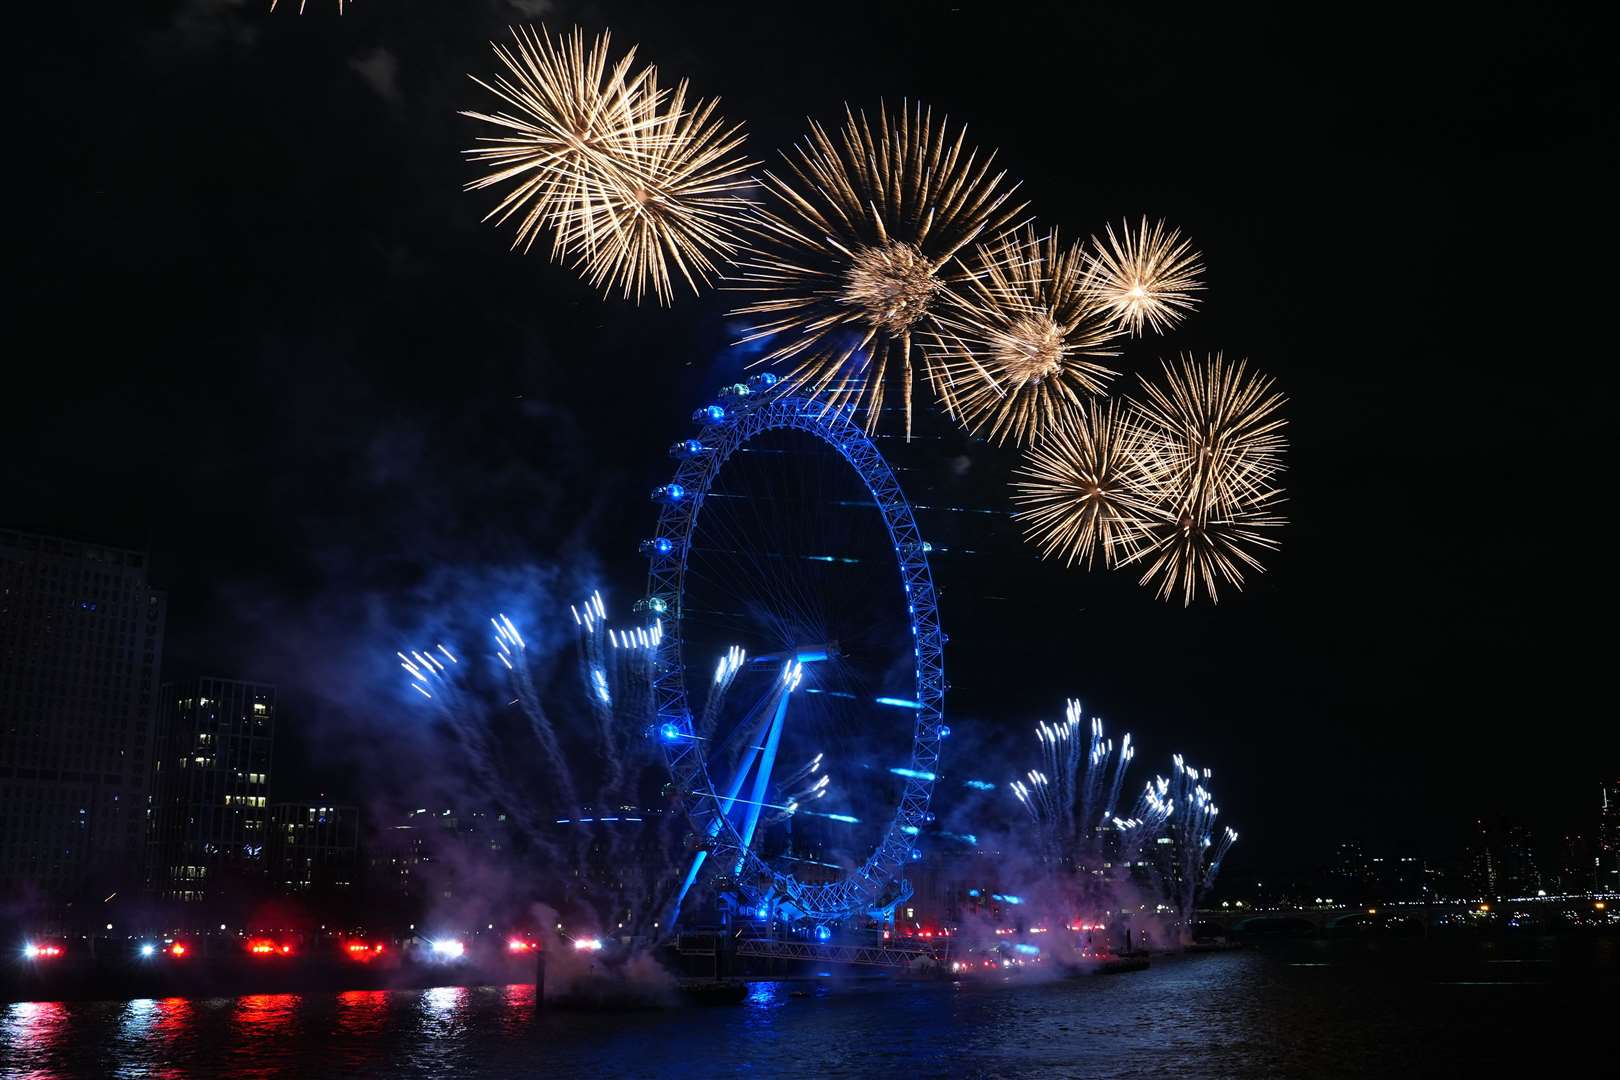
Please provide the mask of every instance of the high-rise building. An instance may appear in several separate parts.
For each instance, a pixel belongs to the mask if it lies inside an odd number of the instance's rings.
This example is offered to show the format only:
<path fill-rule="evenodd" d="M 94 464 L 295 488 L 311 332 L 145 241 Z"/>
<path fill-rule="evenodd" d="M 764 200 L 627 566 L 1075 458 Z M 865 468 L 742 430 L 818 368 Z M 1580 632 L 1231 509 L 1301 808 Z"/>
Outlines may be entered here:
<path fill-rule="evenodd" d="M 139 879 L 152 749 L 153 723 L 165 620 L 165 596 L 147 581 L 147 556 L 141 552 L 0 529 L 0 895 L 58 901 L 111 892 Z"/>
<path fill-rule="evenodd" d="M 148 871 L 149 885 L 165 898 L 187 901 L 219 899 L 240 879 L 259 880 L 264 875 L 268 811 L 267 803 L 276 707 L 275 686 L 211 677 L 164 685 L 158 713 Z"/>
<path fill-rule="evenodd" d="M 1494 897 L 1497 893 L 1500 866 L 1494 834 L 1483 819 L 1475 819 L 1468 847 L 1464 855 L 1463 878 L 1471 898 Z"/>
<path fill-rule="evenodd" d="M 1353 903 L 1363 899 L 1372 881 L 1374 868 L 1360 840 L 1352 839 L 1339 843 L 1331 875 L 1336 896 L 1343 895 Z"/>
<path fill-rule="evenodd" d="M 266 853 L 271 877 L 280 888 L 293 893 L 323 894 L 351 892 L 359 874 L 359 812 L 356 807 L 327 805 L 323 802 L 284 802 L 271 805 Z"/>
<path fill-rule="evenodd" d="M 1620 778 L 1601 784 L 1600 795 L 1600 813 L 1598 839 L 1598 861 L 1595 884 L 1597 889 L 1604 892 L 1620 892 Z"/>
<path fill-rule="evenodd" d="M 1589 846 L 1584 837 L 1578 834 L 1565 834 L 1553 848 L 1552 853 L 1550 888 L 1558 893 L 1567 894 L 1583 893 L 1593 888 L 1595 864 Z"/>
<path fill-rule="evenodd" d="M 1500 829 L 1498 888 L 1502 895 L 1510 897 L 1534 896 L 1542 887 L 1543 881 L 1537 862 L 1533 834 L 1521 823 L 1509 822 Z"/>

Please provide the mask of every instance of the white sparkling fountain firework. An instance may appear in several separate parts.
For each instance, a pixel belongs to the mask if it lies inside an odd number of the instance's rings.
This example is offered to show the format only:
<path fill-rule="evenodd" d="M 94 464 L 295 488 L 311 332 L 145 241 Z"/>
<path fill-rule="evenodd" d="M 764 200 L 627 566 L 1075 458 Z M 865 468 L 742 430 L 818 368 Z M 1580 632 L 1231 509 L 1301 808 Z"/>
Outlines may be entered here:
<path fill-rule="evenodd" d="M 1063 723 L 1040 723 L 1035 731 L 1043 752 L 1043 762 L 1010 785 L 1013 794 L 1032 819 L 1039 858 L 1060 883 L 1067 900 L 1094 908 L 1107 903 L 1134 875 L 1148 877 L 1185 936 L 1189 933 L 1199 895 L 1212 887 L 1224 858 L 1239 834 L 1227 826 L 1217 831 L 1219 811 L 1209 786 L 1211 771 L 1190 766 L 1180 754 L 1174 755 L 1172 775 L 1148 780 L 1127 812 L 1118 809 L 1127 769 L 1136 752 L 1128 733 L 1116 743 L 1107 736 L 1100 718 L 1085 720 L 1078 700 L 1069 700 Z"/>
<path fill-rule="evenodd" d="M 1035 731 L 1043 751 L 1043 765 L 1011 783 L 1013 794 L 1030 814 L 1036 828 L 1040 856 L 1048 865 L 1070 867 L 1092 866 L 1104 856 L 1104 833 L 1116 828 L 1115 805 L 1122 789 L 1125 772 L 1134 755 L 1130 734 L 1125 734 L 1117 746 L 1106 734 L 1101 718 L 1090 718 L 1088 737 L 1081 734 L 1086 725 L 1079 700 L 1069 700 L 1063 723 L 1040 723 Z"/>
<path fill-rule="evenodd" d="M 463 750 L 479 797 L 499 807 L 538 853 L 570 872 L 557 876 L 579 882 L 589 905 L 598 909 L 603 923 L 654 913 L 653 882 L 630 882 L 630 873 L 603 873 L 601 864 L 618 861 L 649 866 L 646 849 L 629 859 L 630 845 L 657 846 L 659 829 L 622 829 L 603 831 L 573 827 L 588 822 L 648 824 L 635 808 L 636 765 L 652 763 L 648 736 L 653 658 L 664 634 L 661 620 L 629 627 L 609 625 L 607 607 L 598 591 L 584 601 L 561 608 L 556 626 L 525 627 L 504 611 L 489 618 L 491 651 L 474 657 L 442 644 L 397 653 L 413 691 L 438 714 Z M 571 709 L 554 697 L 560 715 L 589 716 L 589 723 L 560 730 L 544 702 L 559 642 L 571 629 L 576 638 L 579 685 L 585 710 Z M 526 753 L 513 740 L 512 711 L 521 712 L 538 753 Z M 551 789 L 549 798 L 534 797 L 534 768 Z M 622 881 L 622 887 L 594 890 L 586 883 L 595 879 Z M 740 654 L 722 665 L 727 681 L 741 662 Z M 581 744 L 596 770 L 579 770 Z M 579 777 L 592 775 L 592 789 L 582 792 Z M 550 820 L 553 807 L 566 815 Z"/>
<path fill-rule="evenodd" d="M 1166 902 L 1176 915 L 1184 937 L 1189 935 L 1199 895 L 1213 885 L 1225 856 L 1239 835 L 1229 827 L 1223 827 L 1217 839 L 1216 830 L 1220 811 L 1210 787 L 1212 770 L 1190 765 L 1181 754 L 1173 756 L 1173 774 L 1167 786 L 1172 806 L 1162 832 L 1171 840 L 1168 850 L 1154 863 Z"/>

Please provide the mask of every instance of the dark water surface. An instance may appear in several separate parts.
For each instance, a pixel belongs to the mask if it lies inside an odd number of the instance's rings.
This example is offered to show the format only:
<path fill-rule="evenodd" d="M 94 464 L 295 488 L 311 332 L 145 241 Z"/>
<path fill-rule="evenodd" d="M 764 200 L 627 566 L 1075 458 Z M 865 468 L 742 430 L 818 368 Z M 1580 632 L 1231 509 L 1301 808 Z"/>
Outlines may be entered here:
<path fill-rule="evenodd" d="M 1442 942 L 1411 940 L 1286 942 L 1242 951 L 1164 959 L 1145 972 L 1029 985 L 765 983 L 743 1005 L 607 1015 L 537 1010 L 531 986 L 0 1005 L 0 1073 L 7 1077 L 506 1077 L 953 1076 L 1019 1077 L 1496 1075 L 1528 1068 L 1553 1076 L 1581 1062 L 1617 1064 L 1615 1034 L 1620 1025 L 1620 942 L 1590 937 Z"/>

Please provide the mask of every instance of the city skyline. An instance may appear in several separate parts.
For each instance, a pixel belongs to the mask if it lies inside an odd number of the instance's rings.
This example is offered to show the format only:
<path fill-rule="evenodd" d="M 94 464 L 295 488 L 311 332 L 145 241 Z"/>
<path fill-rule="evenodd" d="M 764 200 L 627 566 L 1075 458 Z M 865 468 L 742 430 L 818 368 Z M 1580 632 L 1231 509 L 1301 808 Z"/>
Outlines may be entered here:
<path fill-rule="evenodd" d="M 201 903 L 218 896 L 222 876 L 238 894 L 365 892 L 373 886 L 369 850 L 389 851 L 383 816 L 414 812 L 403 802 L 394 806 L 362 786 L 339 786 L 308 799 L 308 777 L 296 773 L 279 781 L 273 762 L 278 728 L 282 746 L 304 750 L 295 730 L 277 723 L 276 686 L 213 676 L 159 682 L 159 690 L 127 717 L 147 760 L 127 793 L 142 810 L 140 824 L 113 846 L 127 856 L 131 839 L 146 853 L 125 866 L 114 859 L 85 890 L 66 876 L 86 858 L 70 847 L 31 870 L 13 854 L 0 877 L 61 899 L 90 897 L 93 887 L 146 887 L 159 897 Z M 1266 878 L 1305 894 L 1338 883 L 1401 892 L 1388 875 L 1405 882 L 1407 863 L 1446 895 L 1502 896 L 1620 891 L 1620 778 L 1591 784 L 1588 814 L 1529 828 L 1522 819 L 1482 806 L 1456 820 L 1460 841 L 1451 847 L 1417 842 L 1368 844 L 1352 836 L 1328 841 L 1313 850 L 1261 849 L 1243 861 L 1229 891 Z M 41 656 L 23 635 L 53 638 L 57 610 L 69 613 L 65 632 L 82 636 L 90 615 L 110 615 L 137 634 L 124 648 L 90 653 L 74 670 L 92 686 L 140 685 L 164 674 L 155 664 L 131 681 L 126 657 L 147 641 L 158 650 L 167 629 L 161 593 L 146 581 L 147 554 L 14 531 L 5 533 L 4 587 L 13 610 L 32 614 L 14 623 L 8 656 Z M 975 818 L 952 818 L 983 834 L 990 844 L 1015 842 L 1004 811 L 981 806 Z M 18 678 L 34 661 L 13 667 L 13 681 L 22 695 L 49 695 L 48 688 Z M 554 791 L 536 796 L 566 815 L 589 810 L 560 803 Z M 15 780 L 22 763 L 0 763 L 5 780 Z M 98 818 L 86 818 L 79 827 L 93 837 Z M 508 850 L 515 871 L 524 857 Z M 71 656 L 74 646 L 57 643 L 56 649 Z M 81 819 L 58 816 L 64 828 Z M 483 814 L 500 808 L 485 800 Z"/>

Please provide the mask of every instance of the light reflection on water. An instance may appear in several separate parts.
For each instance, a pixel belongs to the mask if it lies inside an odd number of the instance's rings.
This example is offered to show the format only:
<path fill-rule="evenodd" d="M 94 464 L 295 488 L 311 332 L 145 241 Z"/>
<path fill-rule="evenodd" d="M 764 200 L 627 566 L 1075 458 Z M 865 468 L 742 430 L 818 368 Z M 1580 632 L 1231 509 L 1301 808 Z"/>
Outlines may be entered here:
<path fill-rule="evenodd" d="M 349 991 L 336 994 L 337 1024 L 341 1034 L 355 1038 L 378 1034 L 386 1025 L 388 1006 L 388 992 L 379 990 L 367 991 Z"/>
<path fill-rule="evenodd" d="M 1544 965 L 1484 966 L 1515 951 L 1494 947 L 1455 963 L 1423 951 L 1420 943 L 1385 943 L 1353 950 L 1310 940 L 1265 949 L 1167 960 L 1142 973 L 1030 984 L 889 983 L 827 979 L 757 982 L 741 1007 L 687 1007 L 655 1012 L 583 1013 L 537 1008 L 532 985 L 341 993 L 0 1005 L 0 1073 L 6 1076 L 233 1077 L 580 1076 L 892 1075 L 899 1069 L 912 1076 L 1118 1076 L 1194 1070 L 1217 1075 L 1297 1075 L 1410 1074 L 1504 1065 L 1503 1031 L 1558 1030 L 1572 1055 L 1606 1029 L 1591 1013 L 1617 990 L 1615 956 L 1589 947 L 1583 964 L 1551 971 Z"/>

